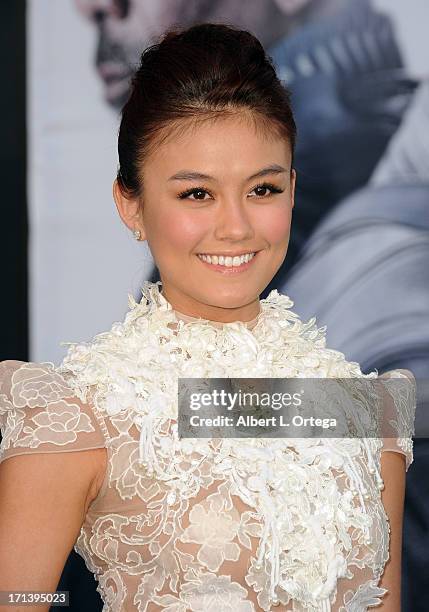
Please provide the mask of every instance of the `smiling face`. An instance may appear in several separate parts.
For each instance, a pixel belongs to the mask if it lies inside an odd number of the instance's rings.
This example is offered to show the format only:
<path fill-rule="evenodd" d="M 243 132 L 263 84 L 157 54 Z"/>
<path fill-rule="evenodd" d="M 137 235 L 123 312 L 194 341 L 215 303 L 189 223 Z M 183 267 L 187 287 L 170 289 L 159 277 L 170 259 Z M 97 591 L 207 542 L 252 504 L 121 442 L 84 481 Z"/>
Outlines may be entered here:
<path fill-rule="evenodd" d="M 211 122 L 206 121 L 171 138 L 147 157 L 141 172 L 144 189 L 143 202 L 125 198 L 115 180 L 113 192 L 120 216 L 131 230 L 140 229 L 143 239 L 147 240 L 161 277 L 163 294 L 176 310 L 189 315 L 217 321 L 252 320 L 260 311 L 259 296 L 279 269 L 287 252 L 292 214 L 296 174 L 291 168 L 291 149 L 286 139 L 255 129 L 255 125 L 244 118 L 244 114 Z M 215 265 L 201 259 L 200 254 L 223 255 L 237 255 L 243 253 L 256 253 L 249 262 L 237 267 L 238 260 L 223 260 L 228 266 Z M 200 173 L 212 178 L 191 178 L 190 173 Z M 264 169 L 263 175 L 255 176 Z"/>

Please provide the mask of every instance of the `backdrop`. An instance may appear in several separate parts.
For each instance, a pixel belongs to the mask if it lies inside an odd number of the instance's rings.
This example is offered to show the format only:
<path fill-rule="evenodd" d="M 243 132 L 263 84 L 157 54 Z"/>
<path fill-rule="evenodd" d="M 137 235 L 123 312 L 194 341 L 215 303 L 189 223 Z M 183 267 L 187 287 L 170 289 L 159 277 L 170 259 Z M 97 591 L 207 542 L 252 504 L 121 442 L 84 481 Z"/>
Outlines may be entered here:
<path fill-rule="evenodd" d="M 247 0 L 244 15 L 241 0 L 165 0 L 28 0 L 26 13 L 27 195 L 14 227 L 21 227 L 28 216 L 28 276 L 20 274 L 27 264 L 14 259 L 16 276 L 28 292 L 28 331 L 27 356 L 34 361 L 60 361 L 67 349 L 61 342 L 88 340 L 124 317 L 130 292 L 139 300 L 142 281 L 158 277 L 149 253 L 121 223 L 111 195 L 117 164 L 116 143 L 120 109 L 127 97 L 129 81 L 141 53 L 169 24 L 202 21 L 228 21 L 255 32 L 273 59 L 282 82 L 290 88 L 299 133 L 296 160 L 298 180 L 290 247 L 284 264 L 262 297 L 275 287 L 291 296 L 302 319 L 316 316 L 319 325 L 327 324 L 328 343 L 367 370 L 409 367 L 420 380 L 429 380 L 429 86 L 427 28 L 429 10 L 426 0 Z M 429 555 L 429 492 L 425 486 L 429 461 L 428 440 L 420 436 L 415 442 L 415 463 L 407 476 L 404 551 L 403 610 L 415 612 L 426 610 L 424 594 Z M 65 568 L 60 587 L 73 591 L 75 610 L 96 609 L 100 604 L 93 579 L 73 552 Z M 418 410 L 419 432 L 429 431 L 426 414 L 427 394 L 421 387 Z M 14 235 L 13 248 L 22 253 L 27 241 L 25 231 Z"/>

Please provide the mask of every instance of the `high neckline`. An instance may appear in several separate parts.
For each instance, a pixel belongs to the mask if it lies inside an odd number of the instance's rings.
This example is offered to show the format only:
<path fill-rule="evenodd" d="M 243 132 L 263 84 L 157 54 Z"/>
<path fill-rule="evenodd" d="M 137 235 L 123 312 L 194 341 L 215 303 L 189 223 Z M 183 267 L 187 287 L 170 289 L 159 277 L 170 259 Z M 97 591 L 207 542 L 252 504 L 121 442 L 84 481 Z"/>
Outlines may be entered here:
<path fill-rule="evenodd" d="M 180 311 L 173 309 L 173 311 L 177 319 L 181 320 L 185 322 L 191 322 L 196 321 L 209 323 L 215 327 L 220 328 L 224 327 L 227 323 L 205 319 L 198 317 L 191 316 L 180 312 Z M 237 321 L 245 325 L 249 329 L 253 329 L 257 323 L 262 310 L 261 309 L 257 316 L 253 319 L 249 321 L 243 322 L 245 321 Z"/>
<path fill-rule="evenodd" d="M 161 303 L 174 313 L 175 317 L 180 320 L 186 323 L 191 322 L 199 322 L 208 323 L 213 326 L 221 329 L 229 323 L 224 322 L 216 321 L 211 320 L 200 317 L 193 316 L 185 314 L 174 308 L 164 295 L 161 293 L 162 289 L 159 289 L 157 294 Z M 237 322 L 241 323 L 250 330 L 255 327 L 259 319 L 262 312 L 262 307 L 260 303 L 260 309 L 258 314 L 252 320 L 248 321 L 242 321 L 238 320 L 233 322 L 228 322 L 233 323 Z"/>

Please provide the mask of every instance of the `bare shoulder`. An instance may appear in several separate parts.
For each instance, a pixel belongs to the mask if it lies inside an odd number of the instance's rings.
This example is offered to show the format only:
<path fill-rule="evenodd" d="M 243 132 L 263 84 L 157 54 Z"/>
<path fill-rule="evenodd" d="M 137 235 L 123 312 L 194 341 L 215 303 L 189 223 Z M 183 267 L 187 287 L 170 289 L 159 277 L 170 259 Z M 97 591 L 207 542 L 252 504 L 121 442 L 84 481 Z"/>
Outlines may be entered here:
<path fill-rule="evenodd" d="M 78 537 L 89 506 L 97 495 L 102 482 L 107 459 L 105 447 L 71 452 L 26 454 L 10 457 L 0 463 L 0 590 L 30 590 L 55 591 L 65 563 Z"/>
<path fill-rule="evenodd" d="M 5 460 L 0 464 L 0 489 L 3 493 L 9 488 L 14 490 L 16 500 L 20 494 L 29 493 L 29 487 L 33 496 L 37 496 L 38 492 L 46 499 L 57 494 L 64 499 L 74 495 L 76 502 L 80 502 L 84 511 L 98 494 L 103 481 L 107 466 L 107 448 L 96 448 L 94 449 L 65 452 L 41 452 L 29 454 L 16 455 Z"/>

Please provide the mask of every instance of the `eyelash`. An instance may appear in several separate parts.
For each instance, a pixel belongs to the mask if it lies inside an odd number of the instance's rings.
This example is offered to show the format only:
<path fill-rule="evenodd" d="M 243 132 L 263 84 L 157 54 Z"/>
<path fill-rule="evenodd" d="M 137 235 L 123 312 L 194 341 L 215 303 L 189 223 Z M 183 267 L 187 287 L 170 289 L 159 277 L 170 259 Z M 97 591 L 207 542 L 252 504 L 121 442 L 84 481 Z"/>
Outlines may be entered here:
<path fill-rule="evenodd" d="M 270 196 L 257 196 L 257 199 L 262 199 L 266 197 L 269 197 L 275 194 L 283 193 L 283 190 L 270 183 L 265 182 L 255 186 L 252 191 L 259 188 L 266 188 L 271 190 Z M 196 187 L 181 192 L 177 195 L 179 199 L 184 199 L 195 193 L 204 192 L 212 196 L 210 191 L 202 187 Z M 198 200 L 196 199 L 192 201 L 205 202 L 205 200 Z"/>

